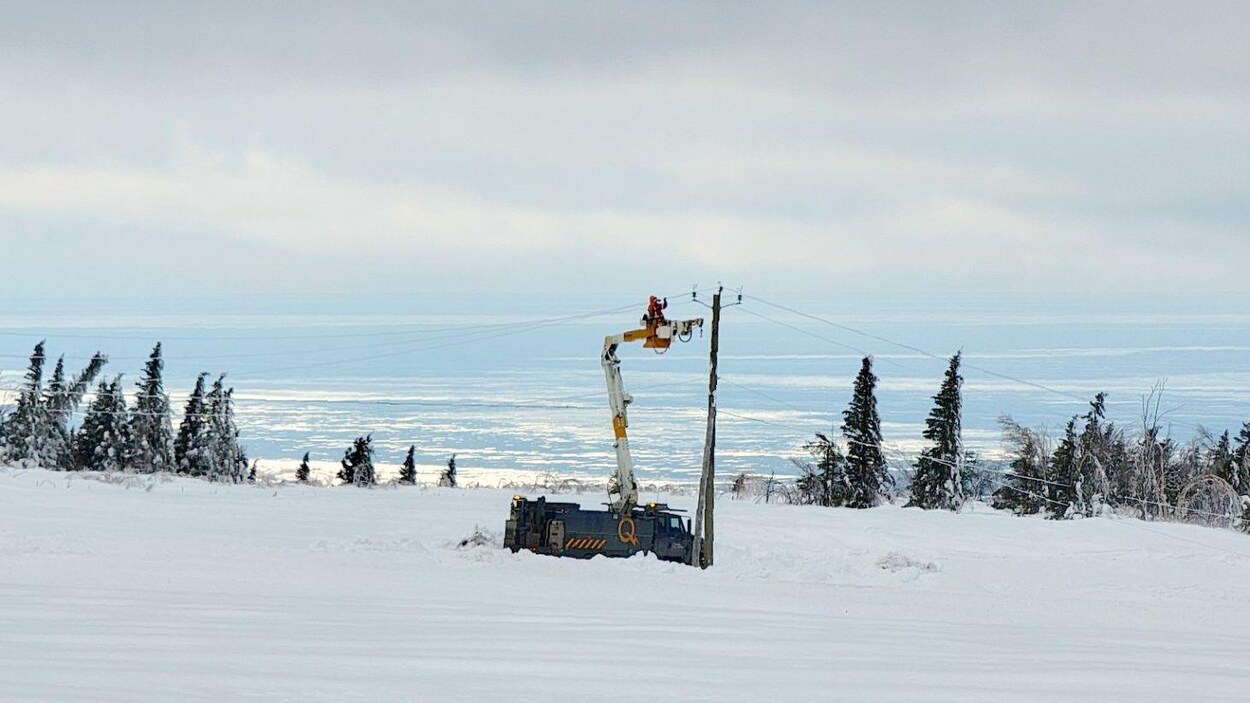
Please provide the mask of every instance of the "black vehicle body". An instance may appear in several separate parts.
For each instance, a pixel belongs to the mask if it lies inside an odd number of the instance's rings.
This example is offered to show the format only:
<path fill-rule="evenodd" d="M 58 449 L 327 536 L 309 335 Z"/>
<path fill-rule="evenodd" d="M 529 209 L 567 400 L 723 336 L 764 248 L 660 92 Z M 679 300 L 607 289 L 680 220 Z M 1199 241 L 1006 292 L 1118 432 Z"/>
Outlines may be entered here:
<path fill-rule="evenodd" d="M 515 552 L 526 549 L 537 553 L 576 558 L 590 558 L 597 555 L 612 557 L 628 557 L 638 553 L 654 553 L 658 559 L 689 564 L 693 548 L 693 537 L 688 520 L 663 504 L 653 503 L 635 508 L 626 514 L 603 510 L 588 510 L 575 503 L 549 502 L 545 497 L 529 500 L 521 496 L 514 496 L 505 531 L 504 546 Z"/>

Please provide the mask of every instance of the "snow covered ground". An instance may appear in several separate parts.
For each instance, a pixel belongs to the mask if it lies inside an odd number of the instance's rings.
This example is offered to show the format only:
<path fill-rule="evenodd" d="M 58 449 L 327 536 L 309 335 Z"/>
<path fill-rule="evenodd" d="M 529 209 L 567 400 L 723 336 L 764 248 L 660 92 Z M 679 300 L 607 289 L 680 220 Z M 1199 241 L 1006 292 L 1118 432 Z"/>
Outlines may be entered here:
<path fill-rule="evenodd" d="M 1061 523 L 1015 518 L 983 509 L 958 515 L 888 507 L 855 511 L 722 501 L 718 508 L 717 566 L 706 572 L 649 559 L 573 561 L 457 544 L 478 526 L 501 532 L 511 493 L 497 490 L 389 489 L 239 486 L 132 478 L 119 484 L 43 471 L 0 470 L 0 701 L 633 701 L 661 696 L 663 700 L 1238 701 L 1250 700 L 1250 537 L 1191 526 L 1099 519 Z"/>

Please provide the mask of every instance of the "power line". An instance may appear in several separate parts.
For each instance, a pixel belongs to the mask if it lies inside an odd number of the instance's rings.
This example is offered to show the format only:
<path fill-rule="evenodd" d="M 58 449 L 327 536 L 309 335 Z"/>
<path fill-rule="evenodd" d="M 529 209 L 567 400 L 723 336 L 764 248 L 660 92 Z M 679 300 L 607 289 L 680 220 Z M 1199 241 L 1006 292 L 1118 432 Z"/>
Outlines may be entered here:
<path fill-rule="evenodd" d="M 751 295 L 744 295 L 744 298 L 848 332 L 906 350 L 938 361 L 948 361 L 946 357 L 922 348 L 869 332 L 782 304 Z M 1051 387 L 1045 384 L 1001 373 L 969 362 L 965 359 L 963 363 L 963 367 L 997 378 L 1053 394 L 1064 398 L 1078 401 L 1084 404 L 1089 402 L 1089 398 Z M 1203 429 L 1201 425 L 1174 420 L 1173 424 L 1198 431 Z M 843 347 L 847 346 L 837 342 L 831 342 Z"/>
<path fill-rule="evenodd" d="M 1023 475 L 1008 471 L 1003 471 L 980 465 L 977 470 L 1006 478 L 1027 481 L 1060 488 L 1075 489 L 1072 485 L 1043 478 Z M 848 438 L 843 439 L 848 443 L 875 448 L 886 454 L 893 455 L 896 465 L 909 466 L 913 459 L 901 449 L 883 444 L 865 442 Z M 727 410 L 719 409 L 718 413 L 744 420 L 782 427 L 793 430 L 797 428 L 773 421 Z M 1116 500 L 1123 500 L 1142 505 L 1147 505 L 1173 510 L 1178 508 L 1170 504 L 1128 496 L 1116 496 Z M 1070 504 L 1041 495 L 1016 486 L 1005 486 L 1006 488 L 1039 498 L 1053 505 L 1068 508 Z M 967 464 L 961 466 L 954 462 L 935 457 L 929 456 L 928 461 L 953 468 L 967 468 Z M 1190 508 L 1188 512 L 1209 517 L 1225 519 L 1230 515 Z"/>

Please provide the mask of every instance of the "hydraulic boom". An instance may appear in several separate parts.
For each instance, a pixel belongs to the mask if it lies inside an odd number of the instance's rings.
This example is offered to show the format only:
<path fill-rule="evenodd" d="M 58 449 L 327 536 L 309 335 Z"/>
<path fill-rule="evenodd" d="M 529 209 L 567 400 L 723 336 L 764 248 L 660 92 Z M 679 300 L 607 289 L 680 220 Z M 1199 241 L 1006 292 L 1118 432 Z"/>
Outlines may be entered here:
<path fill-rule="evenodd" d="M 667 300 L 662 301 L 652 296 L 647 313 L 642 319 L 640 328 L 605 337 L 601 361 L 605 373 L 614 434 L 614 447 L 616 454 L 616 471 L 609 485 L 612 512 L 627 513 L 638 504 L 638 492 L 627 433 L 627 408 L 633 398 L 624 392 L 620 369 L 620 360 L 616 354 L 617 347 L 624 343 L 642 341 L 644 348 L 654 349 L 661 354 L 670 347 L 674 338 L 683 341 L 690 340 L 695 327 L 702 328 L 703 320 L 699 318 L 680 321 L 669 321 L 664 316 L 663 311 L 667 306 Z"/>
<path fill-rule="evenodd" d="M 550 502 L 544 497 L 531 500 L 519 495 L 514 497 L 505 527 L 504 546 L 514 552 L 524 550 L 563 557 L 586 559 L 601 555 L 607 557 L 629 557 L 639 553 L 650 554 L 661 560 L 690 564 L 700 563 L 690 520 L 661 502 L 638 506 L 638 492 L 627 434 L 627 408 L 632 398 L 624 392 L 616 350 L 622 343 L 642 341 L 644 347 L 663 352 L 671 346 L 673 339 L 689 341 L 695 327 L 702 328 L 703 320 L 668 321 L 662 314 L 668 302 L 652 296 L 640 328 L 605 338 L 601 359 L 607 383 L 612 419 L 617 465 L 608 487 L 610 502 L 606 510 L 583 508 L 576 503 Z"/>

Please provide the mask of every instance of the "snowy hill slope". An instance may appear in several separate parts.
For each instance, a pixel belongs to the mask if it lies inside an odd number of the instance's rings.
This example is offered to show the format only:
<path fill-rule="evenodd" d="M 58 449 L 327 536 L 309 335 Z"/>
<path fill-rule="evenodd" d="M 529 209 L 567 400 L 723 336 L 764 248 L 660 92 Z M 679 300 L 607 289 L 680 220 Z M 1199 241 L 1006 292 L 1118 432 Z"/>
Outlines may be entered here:
<path fill-rule="evenodd" d="M 488 701 L 633 700 L 662 693 L 674 700 L 996 700 L 1244 701 L 1250 698 L 1250 537 L 1205 528 L 1104 519 L 1057 523 L 980 511 L 958 515 L 895 508 L 853 511 L 721 501 L 716 567 L 705 572 L 648 559 L 572 561 L 456 544 L 478 526 L 501 531 L 511 493 L 473 490 L 227 486 L 184 480 L 117 485 L 49 472 L 0 470 L 0 701 Z"/>

